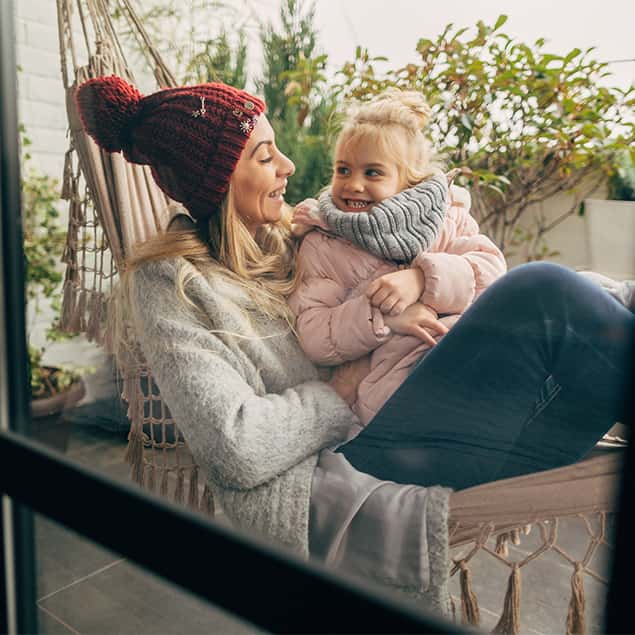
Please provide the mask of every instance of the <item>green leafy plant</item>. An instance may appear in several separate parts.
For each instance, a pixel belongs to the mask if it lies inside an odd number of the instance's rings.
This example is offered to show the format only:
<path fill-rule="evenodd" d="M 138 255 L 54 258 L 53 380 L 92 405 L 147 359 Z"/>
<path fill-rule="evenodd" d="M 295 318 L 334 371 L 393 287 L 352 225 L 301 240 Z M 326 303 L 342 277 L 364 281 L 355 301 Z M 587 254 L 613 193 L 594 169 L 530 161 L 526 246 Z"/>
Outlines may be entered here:
<path fill-rule="evenodd" d="M 610 175 L 608 183 L 609 187 L 609 198 L 614 200 L 631 201 L 635 201 L 635 163 L 633 159 L 633 155 L 629 152 L 623 152 L 618 158 L 613 173 Z"/>
<path fill-rule="evenodd" d="M 264 55 L 263 73 L 257 84 L 258 91 L 263 94 L 268 107 L 268 116 L 276 133 L 277 145 L 293 160 L 297 171 L 287 185 L 287 200 L 294 203 L 304 198 L 315 195 L 329 180 L 331 173 L 331 151 L 334 131 L 333 118 L 337 103 L 337 91 L 329 86 L 325 73 L 327 56 L 318 51 L 314 4 L 305 4 L 299 0 L 286 0 L 282 4 L 280 14 L 280 28 L 270 23 L 260 29 Z"/>
<path fill-rule="evenodd" d="M 371 58 L 366 50 L 358 49 L 354 61 L 344 66 L 340 74 L 344 96 L 365 99 L 391 86 L 423 92 L 435 112 L 429 133 L 450 167 L 463 167 L 466 172 L 458 180 L 470 188 L 473 200 L 473 210 L 483 229 L 508 253 L 522 245 L 528 260 L 554 255 L 545 243 L 548 232 L 579 210 L 580 204 L 613 170 L 616 159 L 635 142 L 635 88 L 606 87 L 607 65 L 592 58 L 593 48 L 583 50 L 576 48 L 563 55 L 547 52 L 543 38 L 531 44 L 517 41 L 500 30 L 507 18 L 502 14 L 492 27 L 479 21 L 475 29 L 456 28 L 450 23 L 436 39 L 421 39 L 417 45 L 418 62 L 378 74 L 375 62 L 384 58 Z M 536 204 L 560 192 L 570 193 L 570 204 L 557 219 L 544 218 Z"/>
<path fill-rule="evenodd" d="M 222 82 L 238 88 L 244 88 L 247 80 L 246 68 L 247 54 L 247 47 L 244 32 L 240 32 L 238 41 L 235 47 L 232 47 L 224 28 L 218 37 L 207 40 L 201 43 L 201 51 L 194 54 L 187 64 L 185 70 L 184 83 Z"/>
<path fill-rule="evenodd" d="M 31 143 L 22 124 L 20 128 L 21 158 L 23 231 L 26 279 L 26 295 L 33 321 L 43 312 L 42 304 L 47 302 L 52 320 L 46 332 L 46 342 L 58 341 L 69 337 L 58 328 L 61 305 L 60 285 L 62 281 L 61 262 L 66 239 L 66 231 L 61 221 L 57 204 L 60 198 L 57 180 L 38 172 L 31 164 L 28 149 Z M 34 324 L 30 323 L 28 330 L 28 348 L 32 398 L 51 396 L 63 391 L 79 378 L 80 373 L 77 369 L 50 367 L 43 363 L 45 348 L 32 345 L 31 340 Z"/>

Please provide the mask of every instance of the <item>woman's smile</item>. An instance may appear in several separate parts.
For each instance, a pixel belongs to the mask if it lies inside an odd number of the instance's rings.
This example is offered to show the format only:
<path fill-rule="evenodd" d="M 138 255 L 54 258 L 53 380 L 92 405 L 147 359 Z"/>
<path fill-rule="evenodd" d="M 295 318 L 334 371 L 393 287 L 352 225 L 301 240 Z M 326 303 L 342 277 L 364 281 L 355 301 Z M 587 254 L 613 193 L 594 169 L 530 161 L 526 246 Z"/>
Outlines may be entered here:
<path fill-rule="evenodd" d="M 235 207 L 240 218 L 253 235 L 260 226 L 277 223 L 281 218 L 288 177 L 294 173 L 295 165 L 276 147 L 274 131 L 264 114 L 259 119 L 234 170 L 231 181 Z"/>
<path fill-rule="evenodd" d="M 284 195 L 286 192 L 286 181 L 285 183 L 282 187 L 275 190 L 269 194 L 269 198 L 277 199 L 281 202 L 285 201 L 284 200 Z"/>

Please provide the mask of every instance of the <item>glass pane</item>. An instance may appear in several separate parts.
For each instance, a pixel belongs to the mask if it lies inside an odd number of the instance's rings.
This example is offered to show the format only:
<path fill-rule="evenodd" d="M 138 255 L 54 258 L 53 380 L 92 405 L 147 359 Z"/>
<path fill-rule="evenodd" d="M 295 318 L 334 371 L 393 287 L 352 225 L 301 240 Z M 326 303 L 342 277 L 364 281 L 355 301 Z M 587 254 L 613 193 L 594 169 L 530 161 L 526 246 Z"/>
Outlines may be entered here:
<path fill-rule="evenodd" d="M 528 632 L 559 632 L 584 604 L 587 630 L 600 632 L 614 525 L 611 484 L 619 477 L 619 458 L 629 435 L 614 407 L 600 412 L 604 428 L 582 438 L 578 433 L 597 406 L 603 384 L 622 381 L 593 357 L 598 329 L 563 356 L 568 364 L 562 377 L 540 365 L 562 342 L 518 337 L 522 306 L 536 318 L 535 286 L 485 314 L 496 335 L 478 324 L 442 365 L 432 367 L 420 344 L 426 337 L 365 300 L 361 326 L 349 314 L 340 324 L 342 334 L 367 333 L 364 350 L 340 359 L 369 358 L 381 381 L 366 383 L 367 409 L 355 384 L 350 432 L 360 419 L 372 433 L 375 421 L 393 422 L 373 463 L 362 439 L 360 456 L 353 442 L 341 453 L 316 453 L 346 439 L 297 428 L 312 406 L 285 420 L 282 409 L 264 422 L 267 400 L 319 376 L 300 349 L 330 318 L 322 317 L 280 354 L 243 337 L 220 356 L 227 367 L 204 366 L 192 398 L 209 407 L 210 419 L 233 386 L 227 378 L 238 372 L 262 405 L 249 422 L 258 433 L 273 422 L 287 425 L 303 451 L 289 450 L 288 438 L 266 437 L 253 451 L 262 461 L 244 469 L 229 486 L 217 482 L 215 499 L 205 477 L 217 474 L 242 428 L 228 426 L 221 441 L 210 442 L 204 417 L 193 426 L 188 404 L 176 404 L 182 418 L 179 430 L 146 364 L 119 365 L 105 348 L 107 303 L 123 263 L 118 241 L 130 249 L 145 223 L 165 229 L 167 207 L 149 172 L 132 174 L 119 153 L 113 162 L 98 154 L 83 159 L 102 170 L 103 197 L 122 204 L 97 210 L 77 139 L 71 143 L 60 52 L 69 82 L 88 56 L 79 19 L 83 14 L 89 42 L 96 40 L 88 10 L 61 17 L 74 46 L 60 51 L 55 3 L 26 0 L 15 3 L 30 357 L 33 395 L 33 437 L 69 458 L 208 514 L 267 531 L 286 543 L 308 540 L 313 557 L 366 580 L 381 579 L 385 589 L 416 590 L 420 606 L 429 606 L 429 592 L 443 594 L 445 565 L 451 568 L 449 587 L 456 615 L 491 630 L 522 585 L 520 614 L 510 609 L 504 619 Z M 413 91 L 430 102 L 417 115 L 445 170 L 461 169 L 447 195 L 452 199 L 433 235 L 449 242 L 420 245 L 423 265 L 383 252 L 379 264 L 371 248 L 389 229 L 355 246 L 364 277 L 342 285 L 336 302 L 360 301 L 377 271 L 416 273 L 403 288 L 433 310 L 431 330 L 449 328 L 446 350 L 470 309 L 503 272 L 541 259 L 565 266 L 568 290 L 581 269 L 594 272 L 591 281 L 632 309 L 635 266 L 632 142 L 632 112 L 621 103 L 634 75 L 627 29 L 634 19 L 610 20 L 603 35 L 595 12 L 591 18 L 571 2 L 549 8 L 549 25 L 560 32 L 544 44 L 544 13 L 534 26 L 526 14 L 503 3 L 479 27 L 469 5 L 447 6 L 433 16 L 421 1 L 405 0 L 389 8 L 375 0 L 316 1 L 314 13 L 301 3 L 262 2 L 257 16 L 247 1 L 232 5 L 141 0 L 135 4 L 150 38 L 180 85 L 221 80 L 265 97 L 278 148 L 296 163 L 267 190 L 267 205 L 278 205 L 282 188 L 290 205 L 317 195 L 332 182 L 335 114 L 351 96 L 367 100 L 390 86 Z M 176 630 L 186 612 L 194 620 L 191 630 L 235 629 L 224 617 L 48 521 L 38 520 L 41 619 L 51 631 L 99 632 L 112 619 L 117 631 Z M 541 482 L 517 495 L 500 478 L 563 465 L 591 450 L 612 463 L 613 477 L 574 487 L 577 474 L 558 487 Z M 128 26 L 122 3 L 110 2 L 113 31 L 144 95 L 156 89 L 155 77 Z M 344 196 L 337 211 L 359 212 L 404 190 L 403 165 L 422 178 L 402 156 L 389 162 L 401 179 L 392 191 Z M 176 343 L 185 346 L 196 340 L 199 354 L 228 316 L 202 312 L 206 331 Z M 439 484 L 458 489 L 449 499 L 449 515 L 430 503 L 424 487 Z M 326 428 L 338 417 L 332 393 L 320 392 L 316 403 Z M 122 221 L 126 195 L 135 190 L 144 213 Z M 536 324 L 549 333 L 558 298 L 553 293 Z M 587 492 L 598 496 L 594 512 L 575 519 Z M 277 506 L 261 504 L 279 482 L 286 498 Z M 295 48 L 281 67 L 272 54 L 288 42 Z M 341 276 L 357 272 L 348 251 L 342 251 Z M 305 479 L 297 490 L 283 482 L 287 468 Z M 442 550 L 434 550 L 432 528 L 443 523 Z M 595 291 L 600 319 L 616 316 Z M 528 424 L 491 441 L 512 419 Z M 540 383 L 528 391 L 523 380 L 539 367 Z M 196 99 L 191 119 L 200 122 L 207 111 Z M 464 494 L 466 489 L 484 482 L 500 488 Z M 635 19 L 635 9 L 616 5 L 614 13 Z M 525 510 L 539 510 L 525 534 Z M 596 36 L 605 40 L 589 57 L 580 52 L 597 43 Z M 305 474 L 298 465 L 309 456 L 316 460 Z M 576 296 L 566 318 L 580 315 Z M 392 439 L 409 440 L 392 455 Z M 268 325 L 257 338 L 267 342 L 273 331 Z M 526 432 L 533 440 L 530 453 L 521 443 Z M 628 318 L 620 306 L 619 337 Z M 380 487 L 358 475 L 367 473 L 383 482 Z M 298 500 L 303 513 L 284 515 Z M 206 173 L 180 176 L 200 183 Z M 393 414 L 377 420 L 386 402 Z M 253 132 L 250 117 L 238 133 Z M 320 265 L 337 261 L 329 250 Z M 611 77 L 601 75 L 607 58 Z M 593 37 L 582 27 L 595 23 Z"/>
<path fill-rule="evenodd" d="M 161 633 L 177 635 L 183 633 L 233 633 L 237 635 L 248 635 L 263 632 L 149 573 L 116 554 L 103 548 L 50 520 L 36 514 L 35 518 L 36 542 L 38 619 L 41 633 L 80 633 L 84 634 L 121 633 Z M 166 549 L 173 549 L 174 545 L 166 545 Z"/>

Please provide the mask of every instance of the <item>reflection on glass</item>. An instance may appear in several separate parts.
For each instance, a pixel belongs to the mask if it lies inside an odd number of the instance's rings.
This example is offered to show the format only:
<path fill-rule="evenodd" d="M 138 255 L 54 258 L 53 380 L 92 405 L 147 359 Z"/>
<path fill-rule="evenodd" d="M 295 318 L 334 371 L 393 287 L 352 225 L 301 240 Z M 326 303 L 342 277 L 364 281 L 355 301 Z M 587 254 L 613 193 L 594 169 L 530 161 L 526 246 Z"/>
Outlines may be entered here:
<path fill-rule="evenodd" d="M 599 238 L 595 205 L 589 206 L 589 223 L 575 215 L 583 198 L 597 195 L 603 175 L 593 174 L 589 167 L 601 149 L 606 157 L 619 154 L 623 162 L 625 138 L 606 140 L 611 136 L 601 133 L 597 118 L 605 116 L 616 124 L 624 122 L 615 90 L 596 93 L 603 105 L 576 102 L 578 79 L 583 76 L 590 92 L 596 89 L 591 82 L 600 68 L 579 53 L 562 62 L 559 71 L 551 67 L 557 59 L 539 61 L 543 45 L 536 43 L 535 56 L 521 46 L 514 49 L 523 60 L 506 58 L 505 78 L 492 85 L 505 38 L 490 38 L 490 57 L 482 56 L 484 43 L 479 40 L 466 40 L 465 46 L 443 40 L 447 34 L 420 42 L 414 63 L 399 73 L 388 74 L 380 86 L 373 85 L 376 61 L 358 50 L 356 64 L 373 72 L 361 75 L 357 67 L 347 66 L 338 87 L 321 73 L 322 67 L 313 44 L 301 45 L 301 41 L 312 42 L 316 35 L 313 15 L 290 3 L 284 11 L 288 39 L 296 48 L 280 69 L 273 55 L 265 60 L 262 77 L 272 128 L 263 117 L 253 118 L 254 110 L 262 110 L 258 99 L 244 93 L 221 124 L 199 129 L 217 106 L 223 112 L 227 104 L 214 102 L 214 93 L 200 91 L 180 105 L 178 116 L 187 113 L 183 126 L 194 129 L 185 147 L 173 143 L 183 130 L 170 132 L 169 142 L 159 145 L 161 125 L 144 137 L 158 142 L 139 149 L 132 143 L 130 129 L 120 130 L 121 150 L 152 167 L 160 183 L 156 185 L 147 167 L 128 165 L 121 154 L 100 153 L 87 137 L 71 105 L 72 147 L 62 137 L 67 124 L 60 81 L 60 98 L 54 107 L 61 120 L 44 130 L 30 109 L 24 110 L 25 126 L 22 130 L 25 232 L 30 308 L 30 331 L 34 426 L 33 436 L 79 461 L 95 466 L 118 478 L 131 479 L 152 491 L 205 513 L 213 513 L 219 501 L 233 521 L 268 531 L 297 547 L 308 537 L 313 556 L 363 577 L 374 577 L 430 601 L 432 607 L 488 629 L 500 621 L 501 627 L 512 631 L 520 626 L 550 632 L 568 620 L 570 629 L 577 630 L 584 619 L 590 628 L 600 628 L 603 591 L 596 583 L 605 573 L 610 557 L 605 544 L 609 536 L 614 481 L 619 473 L 619 448 L 627 434 L 620 428 L 596 450 L 595 459 L 580 474 L 575 470 L 560 472 L 554 481 L 535 478 L 527 485 L 526 481 L 503 482 L 499 479 L 564 464 L 582 457 L 619 416 L 613 402 L 597 416 L 605 426 L 582 436 L 574 425 L 561 429 L 547 424 L 560 421 L 576 423 L 595 408 L 596 389 L 606 403 L 615 399 L 610 387 L 600 380 L 607 375 L 596 367 L 597 380 L 564 388 L 540 364 L 548 354 L 530 357 L 540 349 L 556 350 L 555 341 L 545 336 L 542 347 L 529 345 L 531 330 L 518 334 L 519 317 L 537 313 L 536 290 L 541 286 L 534 281 L 525 294 L 518 292 L 519 285 L 528 282 L 518 275 L 518 285 L 508 284 L 505 297 L 488 308 L 458 351 L 437 367 L 424 363 L 418 368 L 420 350 L 401 368 L 394 386 L 406 386 L 379 419 L 373 419 L 390 394 L 381 382 L 365 386 L 372 409 L 360 408 L 357 386 L 353 400 L 356 416 L 365 424 L 371 421 L 370 432 L 344 447 L 343 452 L 317 459 L 308 471 L 298 476 L 311 484 L 311 513 L 308 522 L 303 514 L 284 516 L 300 499 L 303 511 L 308 507 L 309 486 L 299 491 L 283 479 L 286 474 L 320 449 L 345 441 L 342 435 L 325 440 L 327 426 L 352 417 L 324 386 L 308 388 L 297 410 L 271 412 L 264 396 L 294 389 L 297 382 L 306 383 L 318 377 L 290 337 L 278 351 L 241 340 L 236 343 L 232 329 L 245 327 L 249 337 L 264 341 L 276 332 L 272 322 L 253 326 L 244 314 L 234 321 L 227 318 L 235 306 L 213 315 L 215 296 L 211 290 L 204 308 L 188 316 L 179 340 L 168 330 L 148 327 L 145 345 L 155 358 L 157 372 L 164 382 L 176 382 L 175 409 L 202 465 L 196 461 L 175 424 L 143 358 L 132 357 L 117 369 L 113 357 L 96 344 L 104 337 L 104 304 L 125 254 L 133 253 L 132 246 L 165 227 L 174 210 L 167 207 L 166 193 L 183 202 L 209 176 L 211 168 L 206 161 L 215 148 L 205 143 L 230 128 L 238 146 L 257 152 L 252 134 L 264 143 L 250 171 L 235 189 L 242 195 L 233 204 L 244 225 L 253 228 L 276 220 L 282 208 L 280 192 L 287 187 L 287 198 L 295 204 L 329 183 L 332 155 L 329 119 L 344 95 L 370 98 L 377 88 L 392 85 L 426 94 L 433 110 L 420 99 L 416 106 L 419 128 L 426 124 L 439 152 L 462 173 L 454 175 L 462 187 L 451 189 L 453 227 L 434 228 L 449 239 L 441 246 L 431 242 L 423 244 L 423 278 L 411 304 L 425 297 L 425 280 L 436 280 L 439 288 L 455 274 L 457 283 L 447 292 L 447 304 L 436 306 L 432 320 L 439 336 L 439 321 L 452 327 L 473 299 L 502 276 L 505 266 L 502 249 L 509 265 L 518 265 L 527 260 L 550 258 L 571 268 L 599 268 L 597 252 L 610 252 L 608 247 L 583 249 L 589 234 Z M 244 41 L 230 42 L 224 34 L 190 59 L 177 81 L 191 84 L 221 78 L 238 86 L 245 86 Z M 374 189 L 381 177 L 374 168 L 362 170 L 361 194 L 347 194 L 336 178 L 353 174 L 362 162 L 350 148 L 339 148 L 332 190 L 341 207 L 330 212 L 362 213 L 371 210 L 370 204 L 392 198 L 407 188 L 405 183 L 395 180 L 388 189 Z M 386 228 L 346 252 L 338 242 L 322 255 L 323 262 L 333 266 L 335 249 L 341 249 L 341 266 L 337 276 L 357 272 L 354 262 L 367 272 L 370 263 L 393 274 L 404 270 L 391 261 L 415 260 L 396 257 L 393 251 L 376 262 L 365 253 L 390 231 Z M 361 353 L 374 352 L 395 333 L 402 338 L 418 336 L 401 330 L 396 320 L 378 314 L 387 312 L 368 306 L 360 326 L 352 312 L 338 327 L 347 335 L 366 326 L 378 327 L 365 338 L 373 343 Z M 67 48 L 61 51 L 67 89 L 75 78 L 86 79 L 90 73 L 106 75 L 127 67 L 129 52 L 113 45 L 114 67 L 110 54 L 101 56 L 89 71 L 81 66 L 86 63 L 86 50 L 74 59 Z M 135 300 L 145 326 L 158 314 L 165 324 L 177 319 L 169 311 L 179 301 L 175 292 L 158 302 L 154 293 L 162 281 L 157 277 Z M 608 264 L 600 268 L 612 277 L 591 280 L 626 305 L 632 302 L 632 288 L 620 281 L 633 276 L 626 257 L 619 257 L 619 271 Z M 309 305 L 309 311 L 337 308 L 365 296 L 362 284 L 345 286 L 330 298 L 308 292 L 311 301 L 318 297 L 323 306 Z M 125 106 L 126 126 L 140 126 L 152 113 L 139 107 L 141 98 L 128 85 L 115 85 Z M 572 320 L 580 318 L 581 296 L 586 298 L 585 308 L 603 303 L 602 317 L 616 315 L 597 288 L 579 286 L 570 303 Z M 472 449 L 500 423 L 514 421 L 519 433 L 509 432 L 499 445 L 491 444 L 474 464 Z M 408 490 L 410 482 L 423 486 L 440 482 L 459 491 L 449 497 L 449 516 L 440 502 L 421 488 Z M 377 453 L 364 446 L 365 438 L 373 448 L 372 431 L 381 422 L 388 431 L 382 441 L 407 438 L 407 447 L 382 447 Z M 238 407 L 227 398 L 233 389 L 263 398 L 261 412 Z M 537 267 L 544 284 L 553 283 L 555 276 L 566 290 L 579 283 L 577 275 Z M 63 175 L 62 183 L 55 183 L 26 156 L 33 141 L 39 156 L 55 163 L 47 172 Z M 325 311 L 321 320 L 307 321 L 306 333 L 297 325 L 304 344 L 325 325 L 330 336 L 334 322 Z M 62 14 L 61 25 L 68 37 L 73 37 L 73 21 L 84 15 L 89 39 L 94 35 L 93 14 L 77 12 L 73 16 Z M 535 320 L 546 334 L 558 316 L 551 312 L 563 294 L 553 292 L 546 304 L 547 310 Z M 521 383 L 534 370 L 540 377 L 539 389 L 530 395 L 529 407 L 538 424 L 524 427 L 529 390 Z M 207 209 L 192 206 L 192 213 L 200 215 L 198 227 L 220 261 L 220 248 L 209 238 Z M 448 539 L 444 523 L 449 524 L 452 577 L 450 587 L 454 609 L 444 602 Z M 600 227 L 626 244 L 625 253 L 633 254 L 632 233 L 600 221 Z M 217 24 L 215 20 L 199 19 L 198 8 L 175 13 L 181 24 Z M 587 354 L 570 346 L 565 356 L 573 369 L 586 369 Z M 165 84 L 172 81 L 167 68 L 183 63 L 183 53 L 170 55 L 167 66 L 157 65 Z M 396 179 L 401 165 L 412 163 L 406 152 L 397 159 L 380 157 L 372 164 L 393 164 Z M 386 356 L 374 362 L 395 368 L 405 360 L 400 351 L 388 351 Z M 19 42 L 26 57 L 21 82 L 35 82 L 26 42 Z M 161 345 L 180 352 L 190 340 L 196 342 L 191 357 L 178 353 L 167 362 Z M 589 516 L 581 520 L 557 519 L 565 500 L 568 515 L 590 508 Z M 274 27 L 261 33 L 265 47 L 282 46 Z M 301 430 L 297 422 L 312 421 L 318 411 L 324 422 L 321 438 L 313 425 Z M 488 38 L 505 24 L 503 15 L 494 25 L 480 27 L 479 37 Z M 524 77 L 528 84 L 520 91 L 511 79 L 519 75 L 523 64 L 534 69 Z M 269 425 L 266 436 L 243 455 L 239 454 L 258 436 L 247 433 Z M 237 437 L 239 442 L 237 465 L 222 465 Z M 160 159 L 175 148 L 178 161 L 165 173 Z M 262 502 L 278 485 L 287 498 L 268 505 Z M 609 366 L 623 368 L 623 357 L 614 345 Z M 108 96 L 105 92 L 92 105 L 85 102 L 84 109 L 98 112 Z M 541 414 L 558 407 L 558 396 L 567 400 L 550 422 Z M 298 446 L 291 449 L 280 429 L 287 425 Z M 432 421 L 432 430 L 406 429 L 413 422 Z M 297 163 L 295 167 L 272 145 L 275 129 L 279 147 Z M 470 299 L 460 304 L 453 294 L 461 286 Z M 260 182 L 260 167 L 270 164 L 276 169 Z M 205 476 L 210 473 L 217 475 L 215 498 Z M 316 286 L 337 283 L 322 271 Z M 486 370 L 475 363 L 485 352 L 491 354 Z M 570 140 L 572 126 L 581 140 L 574 152 Z M 205 193 L 211 200 L 227 183 L 222 182 Z M 217 339 L 209 327 L 230 332 L 227 339 Z M 629 319 L 621 306 L 616 333 Z M 615 173 L 627 183 L 632 164 Z M 381 144 L 366 144 L 362 153 L 367 158 Z M 63 341 L 56 326 L 60 325 L 74 337 Z M 350 397 L 334 379 L 330 384 L 345 398 Z M 589 340 L 595 346 L 598 329 L 589 328 Z M 345 355 L 335 346 L 339 361 L 364 355 Z M 179 230 L 192 230 L 192 225 L 181 217 Z M 524 612 L 519 607 L 521 577 L 523 581 Z M 359 247 L 365 254 L 356 262 L 351 255 Z M 477 401 L 486 389 L 491 398 L 484 404 Z M 233 380 L 236 372 L 244 381 L 239 390 Z M 55 366 L 72 366 L 70 374 L 59 372 Z M 169 29 L 156 29 L 155 37 L 160 40 Z M 103 146 L 112 149 L 111 128 Z M 499 331 L 494 336 L 486 327 L 498 323 Z M 192 32 L 188 38 L 171 38 L 175 41 L 196 41 Z M 430 333 L 419 330 L 420 339 L 430 340 Z M 462 454 L 454 450 L 462 443 L 469 448 Z M 211 229 L 221 235 L 227 227 L 219 225 Z M 528 431 L 529 442 L 524 445 L 518 440 Z M 416 385 L 412 378 L 423 377 L 426 385 Z M 570 81 L 562 81 L 557 74 L 566 71 Z M 207 346 L 216 355 L 206 358 L 203 354 Z M 184 367 L 192 360 L 200 364 L 196 369 Z M 252 239 L 243 226 L 243 243 Z M 267 271 L 260 283 L 279 272 Z M 454 261 L 455 265 L 444 270 L 441 263 Z M 439 299 L 429 291 L 426 303 Z M 105 13 L 100 18 L 107 21 L 118 19 Z M 389 204 L 383 208 L 386 215 L 395 211 Z M 515 363 L 532 358 L 536 365 Z M 208 329 L 198 330 L 200 316 Z M 263 207 L 255 204 L 265 191 Z M 114 560 L 104 570 L 122 565 Z M 297 67 L 291 65 L 292 59 L 304 61 Z M 343 237 L 355 241 L 353 230 Z M 487 431 L 479 436 L 477 422 Z M 482 489 L 464 490 L 486 482 Z M 373 475 L 362 482 L 359 473 Z M 416 172 L 421 179 L 433 173 Z M 206 159 L 189 162 L 192 155 Z M 52 402 L 42 403 L 40 397 L 52 398 Z M 391 483 L 379 485 L 372 477 Z M 24 33 L 31 28 L 26 16 Z M 436 261 L 428 252 L 443 256 Z M 425 401 L 429 394 L 442 397 Z M 251 290 L 257 294 L 260 287 L 256 283 Z M 312 360 L 332 364 L 332 359 Z M 458 58 L 445 56 L 454 50 Z M 624 222 L 632 224 L 635 213 Z M 181 380 L 188 372 L 191 382 Z M 209 434 L 211 428 L 222 440 Z M 344 457 L 359 470 L 351 469 Z M 250 306 L 249 317 L 257 312 Z M 598 497 L 590 502 L 591 491 Z M 65 267 L 58 265 L 63 256 Z"/>

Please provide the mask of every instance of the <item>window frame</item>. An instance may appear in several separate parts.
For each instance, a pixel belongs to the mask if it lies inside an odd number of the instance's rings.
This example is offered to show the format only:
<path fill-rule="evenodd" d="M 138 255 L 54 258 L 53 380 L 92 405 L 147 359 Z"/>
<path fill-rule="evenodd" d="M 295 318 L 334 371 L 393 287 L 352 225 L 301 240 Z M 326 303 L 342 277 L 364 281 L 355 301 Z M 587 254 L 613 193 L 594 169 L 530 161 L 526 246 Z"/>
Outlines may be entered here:
<path fill-rule="evenodd" d="M 0 359 L 0 494 L 2 498 L 2 522 L 0 526 L 0 630 L 9 633 L 37 633 L 36 579 L 33 510 L 98 543 L 116 551 L 145 568 L 270 632 L 444 633 L 465 632 L 471 629 L 442 621 L 357 580 L 328 570 L 326 566 L 303 560 L 241 532 L 202 517 L 131 484 L 122 484 L 26 439 L 30 426 L 27 355 L 24 312 L 16 308 L 25 306 L 20 194 L 16 75 L 13 0 L 0 1 Z M 620 513 L 616 533 L 616 553 L 606 605 L 606 632 L 615 633 L 633 630 L 628 596 L 635 557 L 635 524 L 628 513 Z M 632 507 L 635 466 L 634 448 L 629 446 L 618 508 L 626 512 Z M 19 477 L 25 473 L 38 473 L 38 482 Z M 111 522 L 114 516 L 126 519 L 126 525 Z M 178 550 L 164 548 L 168 545 L 180 544 Z M 631 396 L 630 423 L 635 398 Z"/>

